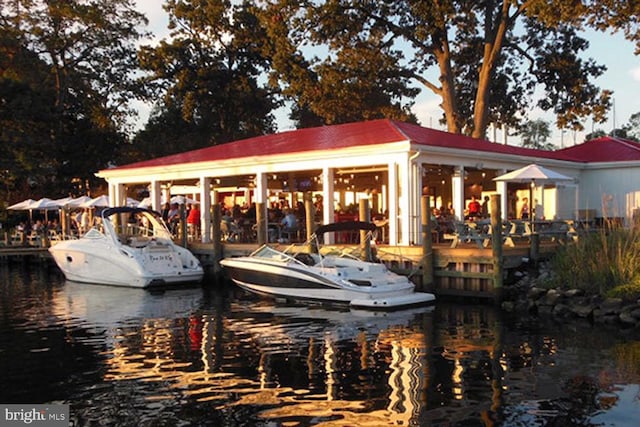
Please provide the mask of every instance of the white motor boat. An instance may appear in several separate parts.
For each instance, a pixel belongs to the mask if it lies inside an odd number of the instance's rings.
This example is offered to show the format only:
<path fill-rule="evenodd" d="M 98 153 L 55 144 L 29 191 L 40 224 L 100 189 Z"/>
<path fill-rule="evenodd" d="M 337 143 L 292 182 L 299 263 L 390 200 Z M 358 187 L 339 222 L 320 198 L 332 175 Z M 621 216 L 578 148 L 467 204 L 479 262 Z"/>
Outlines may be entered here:
<path fill-rule="evenodd" d="M 199 260 L 187 249 L 175 244 L 169 231 L 157 212 L 141 208 L 123 207 L 112 207 L 102 211 L 100 225 L 91 229 L 79 239 L 58 242 L 50 247 L 49 251 L 67 279 L 80 282 L 144 288 L 193 282 L 198 282 L 203 278 L 204 272 Z"/>
<path fill-rule="evenodd" d="M 414 285 L 408 278 L 389 271 L 383 263 L 364 261 L 345 252 L 339 254 L 323 253 L 319 243 L 320 238 L 324 233 L 357 229 L 372 232 L 376 228 L 374 224 L 356 221 L 321 225 L 306 244 L 307 252 L 295 252 L 296 245 L 291 245 L 283 252 L 265 244 L 247 256 L 222 259 L 221 263 L 233 281 L 239 286 L 254 293 L 286 299 L 344 304 L 354 307 L 370 309 L 389 309 L 426 304 L 434 301 L 436 297 L 432 293 L 414 292 Z"/>

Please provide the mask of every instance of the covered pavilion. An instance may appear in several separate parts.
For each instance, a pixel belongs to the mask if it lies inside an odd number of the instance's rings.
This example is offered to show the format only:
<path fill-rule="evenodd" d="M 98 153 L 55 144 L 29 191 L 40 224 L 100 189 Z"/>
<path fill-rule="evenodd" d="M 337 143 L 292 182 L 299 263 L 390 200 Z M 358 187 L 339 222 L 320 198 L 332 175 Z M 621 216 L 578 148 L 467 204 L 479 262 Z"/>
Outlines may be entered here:
<path fill-rule="evenodd" d="M 430 195 L 432 208 L 450 204 L 458 219 L 462 219 L 469 199 L 473 195 L 479 198 L 489 194 L 500 194 L 504 216 L 516 217 L 519 191 L 530 192 L 526 184 L 515 185 L 492 180 L 497 176 L 531 163 L 536 163 L 570 177 L 576 181 L 554 186 L 553 191 L 541 192 L 545 215 L 550 218 L 577 218 L 584 209 L 600 209 L 595 202 L 603 191 L 626 200 L 624 217 L 630 217 L 637 206 L 636 193 L 640 194 L 640 166 L 640 144 L 613 138 L 606 138 L 555 151 L 535 150 L 477 139 L 387 119 L 295 130 L 266 135 L 101 170 L 96 175 L 109 183 L 109 197 L 112 206 L 124 204 L 129 189 L 139 186 L 148 187 L 153 210 L 161 210 L 161 201 L 181 192 L 197 198 L 201 204 L 201 230 L 210 230 L 212 203 L 241 201 L 260 204 L 266 210 L 272 200 L 286 197 L 292 207 L 305 196 L 321 196 L 322 202 L 321 223 L 334 222 L 337 206 L 356 205 L 361 198 L 369 198 L 373 215 L 384 217 L 388 223 L 386 239 L 390 245 L 417 245 L 421 239 L 421 196 Z M 203 243 L 210 242 L 211 234 L 204 232 L 201 237 Z M 619 186 L 621 177 L 626 187 Z"/>

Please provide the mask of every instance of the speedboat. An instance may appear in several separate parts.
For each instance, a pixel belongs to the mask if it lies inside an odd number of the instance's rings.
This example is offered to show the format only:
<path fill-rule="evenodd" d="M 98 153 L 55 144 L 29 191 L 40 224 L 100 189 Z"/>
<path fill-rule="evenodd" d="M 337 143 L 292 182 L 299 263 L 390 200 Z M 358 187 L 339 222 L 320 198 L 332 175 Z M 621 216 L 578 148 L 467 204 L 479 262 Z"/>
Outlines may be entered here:
<path fill-rule="evenodd" d="M 112 207 L 102 211 L 99 223 L 78 239 L 57 242 L 48 249 L 51 255 L 68 280 L 79 282 L 143 288 L 194 282 L 198 282 L 203 278 L 204 272 L 199 260 L 187 249 L 175 244 L 166 225 L 158 213 L 144 208 L 122 207 Z"/>
<path fill-rule="evenodd" d="M 358 308 L 371 309 L 389 309 L 426 304 L 434 301 L 436 297 L 432 293 L 415 292 L 414 285 L 407 277 L 391 272 L 384 264 L 370 260 L 363 260 L 346 251 L 336 253 L 322 250 L 321 241 L 324 233 L 357 230 L 367 231 L 367 239 L 376 228 L 375 224 L 357 221 L 351 221 L 321 225 L 304 245 L 305 250 L 301 251 L 295 244 L 282 251 L 266 244 L 247 256 L 224 258 L 220 263 L 228 273 L 232 281 L 242 288 L 255 293 L 272 297 L 295 300 L 343 304 Z"/>

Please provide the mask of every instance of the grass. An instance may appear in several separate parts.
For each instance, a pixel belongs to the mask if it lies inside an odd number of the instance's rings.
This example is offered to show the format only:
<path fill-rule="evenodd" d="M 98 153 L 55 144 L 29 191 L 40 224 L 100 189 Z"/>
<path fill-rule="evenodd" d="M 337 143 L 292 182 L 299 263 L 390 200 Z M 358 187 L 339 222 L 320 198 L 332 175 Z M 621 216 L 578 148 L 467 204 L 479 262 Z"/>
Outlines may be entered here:
<path fill-rule="evenodd" d="M 596 232 L 588 233 L 582 236 L 573 244 L 561 247 L 553 259 L 551 265 L 553 275 L 547 284 L 551 287 L 567 289 L 573 288 L 581 289 L 590 294 L 597 294 L 631 300 L 640 297 L 640 240 L 640 228 L 606 227 Z"/>

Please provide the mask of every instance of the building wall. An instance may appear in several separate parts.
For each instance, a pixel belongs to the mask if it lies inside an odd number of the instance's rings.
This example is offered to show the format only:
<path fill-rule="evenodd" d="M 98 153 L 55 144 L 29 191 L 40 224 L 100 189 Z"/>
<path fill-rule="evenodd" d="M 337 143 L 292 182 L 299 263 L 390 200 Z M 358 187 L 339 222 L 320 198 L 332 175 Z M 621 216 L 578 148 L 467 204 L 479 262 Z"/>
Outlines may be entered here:
<path fill-rule="evenodd" d="M 588 169 L 583 170 L 580 180 L 580 209 L 596 209 L 599 217 L 624 217 L 628 222 L 633 216 L 634 210 L 640 209 L 640 167 L 609 167 L 611 168 Z"/>

